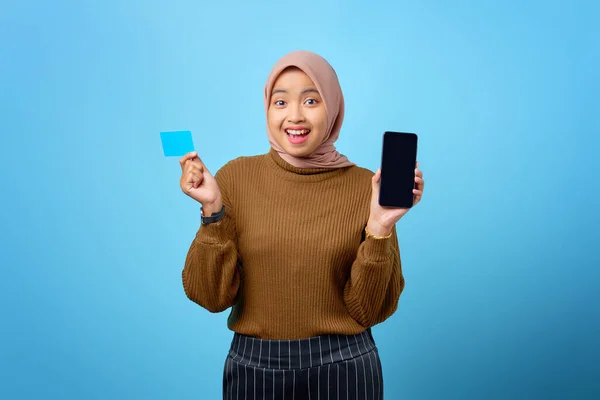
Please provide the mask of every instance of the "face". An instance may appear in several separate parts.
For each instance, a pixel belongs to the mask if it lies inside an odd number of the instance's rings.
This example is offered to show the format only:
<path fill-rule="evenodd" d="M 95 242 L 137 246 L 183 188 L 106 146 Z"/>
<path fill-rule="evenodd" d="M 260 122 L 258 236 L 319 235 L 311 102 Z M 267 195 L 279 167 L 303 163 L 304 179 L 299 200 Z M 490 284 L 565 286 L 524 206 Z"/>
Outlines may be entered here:
<path fill-rule="evenodd" d="M 272 95 L 267 114 L 268 127 L 278 144 L 289 154 L 296 157 L 302 157 L 307 156 L 314 152 L 324 140 L 327 132 L 327 114 L 324 102 L 319 93 L 316 86 L 304 72 L 296 68 L 291 68 L 283 71 L 274 83 Z"/>

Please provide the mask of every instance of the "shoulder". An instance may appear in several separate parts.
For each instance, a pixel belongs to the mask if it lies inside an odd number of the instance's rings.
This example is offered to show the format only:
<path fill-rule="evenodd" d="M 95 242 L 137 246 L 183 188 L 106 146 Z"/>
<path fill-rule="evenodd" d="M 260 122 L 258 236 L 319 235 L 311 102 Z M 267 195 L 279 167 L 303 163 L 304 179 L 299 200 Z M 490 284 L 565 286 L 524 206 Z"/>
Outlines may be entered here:
<path fill-rule="evenodd" d="M 360 184 L 362 184 L 366 182 L 370 182 L 373 177 L 375 172 L 367 168 L 356 165 L 349 168 L 346 173 L 347 177 Z"/>
<path fill-rule="evenodd" d="M 218 173 L 230 173 L 238 171 L 242 171 L 251 166 L 257 165 L 262 162 L 264 155 L 254 155 L 252 156 L 240 156 L 231 160 L 227 162 L 219 169 Z"/>
<path fill-rule="evenodd" d="M 372 188 L 372 179 L 374 175 L 374 172 L 367 168 L 355 165 L 346 169 L 344 173 L 338 176 L 338 181 L 341 190 L 353 193 L 359 198 L 367 197 L 370 196 Z"/>
<path fill-rule="evenodd" d="M 250 177 L 255 172 L 257 167 L 261 162 L 261 156 L 240 156 L 224 163 L 214 175 L 214 176 L 223 195 L 231 202 L 240 189 L 243 191 L 251 181 Z"/>
<path fill-rule="evenodd" d="M 218 180 L 223 181 L 227 181 L 246 174 L 254 169 L 262 163 L 264 156 L 260 155 L 255 155 L 251 156 L 240 156 L 231 160 L 226 162 L 216 173 L 215 176 Z"/>

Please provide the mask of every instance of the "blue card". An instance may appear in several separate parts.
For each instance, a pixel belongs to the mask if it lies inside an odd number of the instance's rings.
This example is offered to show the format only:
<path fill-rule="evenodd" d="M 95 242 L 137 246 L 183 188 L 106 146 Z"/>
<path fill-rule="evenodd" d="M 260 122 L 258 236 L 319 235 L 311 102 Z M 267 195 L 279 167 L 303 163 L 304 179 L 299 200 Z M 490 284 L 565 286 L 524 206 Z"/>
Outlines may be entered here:
<path fill-rule="evenodd" d="M 177 156 L 178 157 L 184 156 L 186 153 L 194 151 L 194 146 L 191 131 L 171 131 L 169 132 L 160 132 L 163 151 L 165 157 Z"/>

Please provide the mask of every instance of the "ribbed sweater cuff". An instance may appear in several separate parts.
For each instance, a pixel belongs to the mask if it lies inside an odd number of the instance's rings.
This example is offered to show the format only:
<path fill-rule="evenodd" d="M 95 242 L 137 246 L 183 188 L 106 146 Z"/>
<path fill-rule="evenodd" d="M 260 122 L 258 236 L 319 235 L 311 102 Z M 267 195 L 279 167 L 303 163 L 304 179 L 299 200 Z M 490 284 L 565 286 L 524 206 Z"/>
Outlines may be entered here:
<path fill-rule="evenodd" d="M 392 238 L 382 239 L 367 238 L 365 241 L 363 251 L 364 257 L 368 260 L 372 261 L 377 262 L 387 261 L 390 257 L 390 253 L 389 249 L 393 239 Z"/>
<path fill-rule="evenodd" d="M 224 244 L 227 240 L 226 226 L 224 219 L 218 222 L 205 225 L 201 225 L 196 235 L 195 239 L 201 243 L 208 244 Z"/>

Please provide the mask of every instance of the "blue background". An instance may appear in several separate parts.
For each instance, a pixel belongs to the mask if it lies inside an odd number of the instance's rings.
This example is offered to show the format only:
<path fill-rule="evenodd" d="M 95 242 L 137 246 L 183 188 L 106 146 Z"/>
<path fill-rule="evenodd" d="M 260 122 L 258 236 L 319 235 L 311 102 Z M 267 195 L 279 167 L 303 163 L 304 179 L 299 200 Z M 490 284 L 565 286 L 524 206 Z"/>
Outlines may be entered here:
<path fill-rule="evenodd" d="M 210 314 L 185 298 L 180 275 L 186 252 L 199 223 L 199 206 L 180 191 L 178 160 L 162 156 L 159 131 L 192 130 L 196 148 L 214 174 L 229 159 L 268 151 L 261 91 L 272 63 L 290 50 L 308 49 L 324 55 L 338 71 L 347 102 L 347 116 L 337 148 L 355 162 L 373 170 L 378 167 L 383 130 L 416 131 L 420 136 L 419 159 L 427 181 L 424 201 L 397 224 L 407 285 L 396 314 L 373 330 L 383 361 L 386 399 L 587 399 L 600 397 L 599 192 L 600 29 L 597 23 L 600 7 L 594 2 L 527 1 L 257 2 L 58 1 L 46 2 L 4 2 L 0 13 L 1 249 L 0 398 L 147 399 L 216 399 L 220 396 L 223 361 L 232 335 L 226 328 L 227 313 Z"/>

